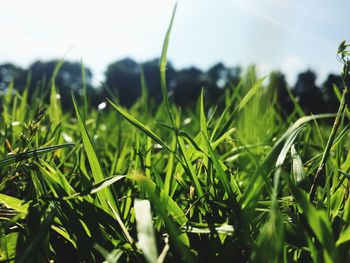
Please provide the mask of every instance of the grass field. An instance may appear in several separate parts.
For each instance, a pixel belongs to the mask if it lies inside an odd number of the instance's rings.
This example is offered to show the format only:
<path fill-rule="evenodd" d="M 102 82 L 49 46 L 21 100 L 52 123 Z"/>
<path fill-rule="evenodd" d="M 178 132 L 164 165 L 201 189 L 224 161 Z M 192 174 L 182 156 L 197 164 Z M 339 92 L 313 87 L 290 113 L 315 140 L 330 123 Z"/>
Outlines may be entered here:
<path fill-rule="evenodd" d="M 202 93 L 194 110 L 177 108 L 168 96 L 165 78 L 166 70 L 166 57 L 171 25 L 165 39 L 160 65 L 163 99 L 163 103 L 156 106 L 148 102 L 147 91 L 144 87 L 141 98 L 129 109 L 119 107 L 117 99 L 111 97 L 96 110 L 88 106 L 86 97 L 72 98 L 75 110 L 74 114 L 61 110 L 58 89 L 54 84 L 54 76 L 50 84 L 50 101 L 47 105 L 39 98 L 27 104 L 27 90 L 19 95 L 11 84 L 5 95 L 1 97 L 0 150 L 0 260 L 23 262 L 102 262 L 130 261 L 141 262 L 247 262 L 350 262 L 350 203 L 349 194 L 350 162 L 349 113 L 345 104 L 345 94 L 335 88 L 340 101 L 339 114 L 305 115 L 294 97 L 295 108 L 290 116 L 281 115 L 276 99 L 276 88 L 265 84 L 265 79 L 257 79 L 253 68 L 249 69 L 239 85 L 228 89 L 219 107 L 206 104 L 206 95 Z M 348 45 L 341 43 L 338 56 L 344 64 L 344 84 L 349 80 Z"/>

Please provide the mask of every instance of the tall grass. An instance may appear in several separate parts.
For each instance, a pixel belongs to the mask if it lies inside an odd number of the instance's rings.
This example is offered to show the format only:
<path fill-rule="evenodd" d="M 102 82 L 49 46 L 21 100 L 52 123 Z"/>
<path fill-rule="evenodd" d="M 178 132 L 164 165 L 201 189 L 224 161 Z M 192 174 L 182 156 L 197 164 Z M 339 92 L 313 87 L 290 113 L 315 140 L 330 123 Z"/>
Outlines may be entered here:
<path fill-rule="evenodd" d="M 62 110 L 54 79 L 49 83 L 50 102 L 47 106 L 38 98 L 31 106 L 27 105 L 27 90 L 20 94 L 14 90 L 14 83 L 10 85 L 5 96 L 1 97 L 0 150 L 0 261 L 39 262 L 52 260 L 59 262 L 107 262 L 126 261 L 149 262 L 178 261 L 193 262 L 201 261 L 242 262 L 350 262 L 350 210 L 349 191 L 350 167 L 348 125 L 345 100 L 347 89 L 343 93 L 338 114 L 328 114 L 305 116 L 297 104 L 287 123 L 279 113 L 274 94 L 278 87 L 266 88 L 262 79 L 257 79 L 253 68 L 249 69 L 241 83 L 227 91 L 223 111 L 207 104 L 204 92 L 199 97 L 196 110 L 178 108 L 171 102 L 166 85 L 166 55 L 174 14 L 165 39 L 160 68 L 162 84 L 163 104 L 156 106 L 148 104 L 146 84 L 141 74 L 143 95 L 130 109 L 123 108 L 111 97 L 107 110 L 88 108 L 86 96 L 71 99 L 75 109 L 74 115 Z M 344 42 L 339 49 L 339 56 L 344 65 L 343 76 L 345 87 L 349 81 L 348 45 Z M 323 119 L 335 119 L 333 128 Z"/>

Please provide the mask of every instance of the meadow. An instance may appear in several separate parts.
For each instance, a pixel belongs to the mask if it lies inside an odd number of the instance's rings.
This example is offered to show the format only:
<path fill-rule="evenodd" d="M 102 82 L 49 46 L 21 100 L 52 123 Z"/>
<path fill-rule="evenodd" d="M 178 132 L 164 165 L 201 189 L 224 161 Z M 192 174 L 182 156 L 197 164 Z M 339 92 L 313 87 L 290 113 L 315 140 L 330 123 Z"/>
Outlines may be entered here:
<path fill-rule="evenodd" d="M 142 96 L 129 108 L 120 107 L 117 98 L 111 97 L 97 108 L 89 107 L 85 86 L 81 97 L 72 96 L 73 114 L 61 108 L 59 88 L 55 86 L 55 76 L 62 64 L 58 64 L 49 85 L 49 104 L 38 98 L 28 103 L 28 88 L 21 93 L 16 92 L 12 83 L 1 98 L 0 152 L 0 262 L 11 262 L 142 262 L 350 262 L 350 204 L 349 195 L 350 163 L 349 112 L 345 103 L 349 78 L 348 45 L 344 42 L 339 46 L 338 57 L 343 64 L 344 92 L 335 86 L 334 90 L 340 100 L 338 113 L 307 115 L 298 104 L 298 100 L 290 93 L 295 108 L 288 116 L 281 111 L 276 98 L 277 87 L 267 84 L 269 79 L 257 78 L 254 68 L 248 69 L 241 82 L 227 90 L 219 106 L 206 104 L 206 95 L 203 91 L 194 109 L 176 107 L 168 93 L 166 82 L 166 58 L 173 17 L 164 42 L 160 65 L 160 72 L 163 101 L 159 106 L 149 102 L 146 85 L 141 74 Z"/>

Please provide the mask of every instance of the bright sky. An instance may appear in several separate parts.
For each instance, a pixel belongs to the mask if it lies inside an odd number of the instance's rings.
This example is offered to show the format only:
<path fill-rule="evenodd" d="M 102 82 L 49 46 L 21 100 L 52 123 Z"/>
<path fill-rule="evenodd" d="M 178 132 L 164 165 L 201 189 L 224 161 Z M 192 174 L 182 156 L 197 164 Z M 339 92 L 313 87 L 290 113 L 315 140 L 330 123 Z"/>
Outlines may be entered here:
<path fill-rule="evenodd" d="M 177 12 L 169 46 L 168 57 L 177 68 L 194 65 L 206 69 L 217 62 L 222 61 L 229 66 L 241 65 L 246 66 L 253 63 L 258 64 L 262 75 L 273 69 L 280 69 L 288 75 L 288 80 L 293 84 L 297 73 L 308 68 L 315 70 L 319 75 L 319 81 L 323 81 L 329 72 L 340 73 L 341 66 L 336 59 L 336 51 L 340 42 L 345 39 L 350 40 L 350 31 L 348 15 L 350 8 L 350 1 L 345 0 L 179 0 Z M 9 61 L 25 67 L 37 59 L 47 60 L 61 57 L 68 51 L 66 58 L 70 60 L 81 60 L 93 70 L 96 82 L 102 81 L 104 71 L 109 63 L 129 56 L 140 62 L 160 56 L 162 44 L 175 1 L 171 0 L 102 0 L 98 1 L 68 0 L 55 1 L 39 0 L 25 1 L 21 0 L 1 1 L 0 16 L 0 64 Z"/>

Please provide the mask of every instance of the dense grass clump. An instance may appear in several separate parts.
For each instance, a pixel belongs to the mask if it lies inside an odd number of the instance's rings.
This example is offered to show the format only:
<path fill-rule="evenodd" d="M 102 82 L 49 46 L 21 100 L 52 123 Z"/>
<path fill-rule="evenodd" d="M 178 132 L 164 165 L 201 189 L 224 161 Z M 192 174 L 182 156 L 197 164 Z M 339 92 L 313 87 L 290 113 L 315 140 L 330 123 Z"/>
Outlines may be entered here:
<path fill-rule="evenodd" d="M 264 85 L 264 79 L 257 79 L 253 68 L 249 69 L 241 83 L 227 91 L 220 106 L 207 105 L 203 91 L 195 109 L 178 109 L 168 96 L 165 78 L 166 68 L 166 55 L 171 26 L 167 34 L 160 64 L 163 104 L 155 106 L 149 103 L 146 88 L 138 101 L 129 109 L 122 108 L 113 97 L 96 110 L 88 106 L 85 92 L 81 98 L 72 98 L 75 114 L 62 111 L 58 91 L 53 78 L 50 83 L 50 104 L 45 104 L 39 99 L 27 104 L 27 89 L 21 94 L 15 92 L 12 84 L 1 98 L 0 153 L 0 260 L 24 262 L 102 262 L 130 261 L 165 262 L 212 262 L 252 261 L 259 262 L 350 262 L 350 206 L 349 193 L 350 147 L 348 113 L 345 103 L 346 87 L 342 96 L 338 90 L 340 105 L 338 113 L 305 116 L 294 97 L 295 109 L 290 116 L 282 115 L 275 96 L 278 87 Z M 344 87 L 348 86 L 349 77 L 348 46 L 343 42 L 337 55 L 344 64 Z"/>

